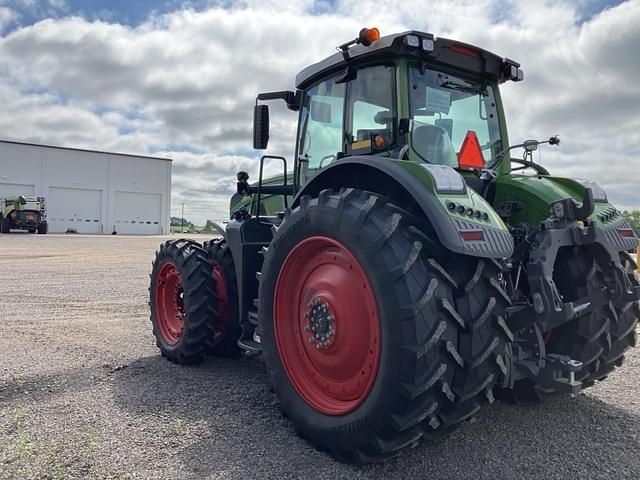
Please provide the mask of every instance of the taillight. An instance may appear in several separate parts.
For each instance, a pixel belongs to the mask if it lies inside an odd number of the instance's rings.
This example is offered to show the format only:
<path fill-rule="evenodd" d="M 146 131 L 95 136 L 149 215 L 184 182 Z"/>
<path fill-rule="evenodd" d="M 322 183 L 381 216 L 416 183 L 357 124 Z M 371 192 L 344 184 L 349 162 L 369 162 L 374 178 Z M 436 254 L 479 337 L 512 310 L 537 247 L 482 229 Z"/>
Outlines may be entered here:
<path fill-rule="evenodd" d="M 451 45 L 450 47 L 449 45 L 449 50 L 462 54 L 473 57 L 479 58 L 480 56 L 480 52 L 466 46 L 460 45 Z"/>
<path fill-rule="evenodd" d="M 460 232 L 464 241 L 484 241 L 484 232 L 480 230 L 471 230 L 469 231 L 462 231 Z"/>

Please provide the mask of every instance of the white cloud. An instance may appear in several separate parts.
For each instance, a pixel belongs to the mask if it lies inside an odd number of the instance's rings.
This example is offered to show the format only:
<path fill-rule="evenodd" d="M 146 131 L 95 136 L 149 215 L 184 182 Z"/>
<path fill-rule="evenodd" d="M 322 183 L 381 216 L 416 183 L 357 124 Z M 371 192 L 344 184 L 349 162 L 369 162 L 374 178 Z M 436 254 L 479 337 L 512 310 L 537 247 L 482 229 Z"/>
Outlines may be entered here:
<path fill-rule="evenodd" d="M 48 0 L 48 2 L 49 6 L 54 7 L 52 8 L 63 10 L 67 10 L 68 7 L 65 1 L 66 0 Z"/>
<path fill-rule="evenodd" d="M 5 29 L 19 18 L 19 14 L 10 8 L 6 7 L 0 7 L 0 32 L 1 34 Z"/>
<path fill-rule="evenodd" d="M 591 1 L 534 2 L 385 0 L 370 2 L 356 0 L 287 2 L 282 0 L 245 0 L 229 9 L 213 8 L 200 12 L 187 9 L 153 17 L 136 28 L 78 17 L 54 18 L 15 30 L 0 39 L 0 97 L 5 115 L 0 120 L 3 136 L 21 140 L 174 156 L 174 201 L 188 201 L 198 222 L 208 216 L 224 218 L 238 168 L 255 173 L 257 163 L 250 148 L 252 105 L 257 91 L 292 89 L 294 76 L 302 67 L 333 53 L 336 44 L 355 36 L 361 25 L 378 25 L 385 34 L 414 27 L 472 43 L 522 62 L 526 73 L 525 83 L 506 85 L 503 92 L 512 142 L 560 133 L 564 142 L 559 149 L 544 149 L 543 163 L 559 174 L 589 176 L 601 182 L 624 207 L 640 206 L 626 168 L 640 153 L 640 83 L 640 63 L 635 60 L 640 49 L 640 2 L 633 0 L 590 17 Z M 272 111 L 272 152 L 292 156 L 295 130 L 295 114 L 275 105 Z M 172 146 L 189 146 L 197 154 Z"/>

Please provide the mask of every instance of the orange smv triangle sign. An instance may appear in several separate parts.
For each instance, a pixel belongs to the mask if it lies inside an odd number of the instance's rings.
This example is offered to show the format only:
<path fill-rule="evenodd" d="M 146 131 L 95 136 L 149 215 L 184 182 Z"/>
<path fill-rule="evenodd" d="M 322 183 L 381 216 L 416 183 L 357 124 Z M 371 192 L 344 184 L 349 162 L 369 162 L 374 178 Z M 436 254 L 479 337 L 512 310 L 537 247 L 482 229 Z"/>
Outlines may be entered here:
<path fill-rule="evenodd" d="M 482 169 L 485 165 L 485 160 L 476 134 L 473 130 L 468 130 L 465 136 L 462 146 L 458 155 L 459 168 L 467 170 Z"/>

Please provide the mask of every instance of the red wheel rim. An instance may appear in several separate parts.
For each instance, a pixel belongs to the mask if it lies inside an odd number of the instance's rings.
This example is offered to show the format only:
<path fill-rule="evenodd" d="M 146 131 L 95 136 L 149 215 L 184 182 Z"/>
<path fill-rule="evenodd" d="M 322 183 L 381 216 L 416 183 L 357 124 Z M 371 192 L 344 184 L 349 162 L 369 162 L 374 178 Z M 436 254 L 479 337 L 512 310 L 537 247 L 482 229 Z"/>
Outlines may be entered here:
<path fill-rule="evenodd" d="M 222 333 L 228 316 L 229 304 L 229 296 L 228 289 L 222 268 L 219 264 L 214 262 L 213 265 L 213 274 L 215 281 L 215 288 L 217 299 L 217 305 L 218 317 L 215 323 L 216 330 Z"/>
<path fill-rule="evenodd" d="M 315 409 L 328 415 L 342 415 L 353 411 L 365 400 L 375 381 L 380 359 L 380 329 L 378 311 L 374 293 L 364 269 L 353 255 L 344 245 L 330 238 L 317 236 L 308 238 L 296 245 L 286 258 L 277 280 L 274 305 L 274 325 L 277 348 L 285 371 L 298 394 Z"/>
<path fill-rule="evenodd" d="M 181 339 L 184 328 L 184 295 L 181 277 L 175 265 L 170 262 L 166 262 L 161 267 L 157 279 L 155 295 L 157 319 L 160 332 L 165 342 L 170 345 L 174 345 Z"/>

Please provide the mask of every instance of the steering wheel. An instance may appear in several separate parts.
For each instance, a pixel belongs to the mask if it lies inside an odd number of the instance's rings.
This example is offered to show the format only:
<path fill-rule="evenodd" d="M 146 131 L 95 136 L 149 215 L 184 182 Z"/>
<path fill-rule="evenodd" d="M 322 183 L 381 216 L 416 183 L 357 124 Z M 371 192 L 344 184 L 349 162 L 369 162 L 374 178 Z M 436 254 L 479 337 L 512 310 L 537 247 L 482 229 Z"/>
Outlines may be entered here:
<path fill-rule="evenodd" d="M 525 170 L 527 168 L 531 168 L 541 175 L 546 175 L 547 177 L 551 173 L 545 168 L 543 166 L 527 160 L 516 158 L 511 158 L 511 161 L 520 164 L 524 166 L 512 169 L 511 170 L 512 172 L 515 171 Z"/>

